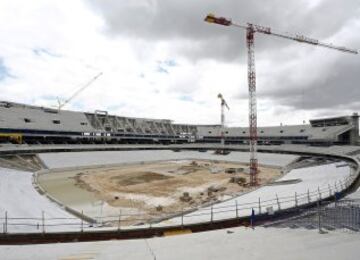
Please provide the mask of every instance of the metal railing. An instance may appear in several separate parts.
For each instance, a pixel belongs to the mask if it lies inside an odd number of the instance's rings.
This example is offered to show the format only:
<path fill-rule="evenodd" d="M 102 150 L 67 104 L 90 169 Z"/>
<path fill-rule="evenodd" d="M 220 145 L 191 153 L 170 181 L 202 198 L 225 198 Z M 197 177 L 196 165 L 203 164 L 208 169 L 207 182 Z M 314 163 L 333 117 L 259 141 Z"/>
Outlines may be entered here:
<path fill-rule="evenodd" d="M 357 174 L 353 173 L 344 178 L 326 186 L 318 187 L 314 190 L 303 193 L 294 192 L 294 195 L 288 196 L 279 196 L 275 193 L 273 198 L 264 200 L 260 198 L 256 201 L 239 204 L 235 198 L 233 204 L 229 204 L 231 201 L 223 202 L 223 205 L 213 205 L 208 207 L 197 209 L 192 209 L 192 212 L 186 211 L 164 212 L 161 217 L 156 217 L 159 223 L 153 220 L 155 216 L 133 213 L 125 213 L 120 210 L 118 215 L 97 216 L 92 218 L 96 221 L 90 222 L 84 221 L 85 218 L 69 217 L 57 217 L 49 216 L 43 211 L 39 217 L 15 217 L 6 212 L 0 218 L 0 223 L 2 223 L 2 234 L 27 232 L 36 233 L 40 233 L 64 231 L 77 231 L 92 230 L 100 228 L 105 228 L 110 230 L 151 228 L 157 226 L 181 226 L 198 223 L 207 223 L 227 219 L 231 219 L 243 217 L 249 217 L 266 214 L 270 216 L 284 210 L 293 209 L 297 209 L 331 197 L 337 197 L 339 193 L 348 188 L 356 178 Z M 326 208 L 324 215 L 330 215 L 332 208 Z M 172 219 L 171 225 L 159 219 Z"/>
<path fill-rule="evenodd" d="M 348 200 L 344 199 L 324 206 L 319 203 L 318 202 L 317 207 L 309 209 L 304 209 L 299 211 L 297 216 L 264 225 L 266 227 L 291 228 L 293 229 L 298 228 L 318 230 L 319 233 L 325 233 L 329 231 L 337 230 L 345 232 L 360 232 L 360 200 Z"/>

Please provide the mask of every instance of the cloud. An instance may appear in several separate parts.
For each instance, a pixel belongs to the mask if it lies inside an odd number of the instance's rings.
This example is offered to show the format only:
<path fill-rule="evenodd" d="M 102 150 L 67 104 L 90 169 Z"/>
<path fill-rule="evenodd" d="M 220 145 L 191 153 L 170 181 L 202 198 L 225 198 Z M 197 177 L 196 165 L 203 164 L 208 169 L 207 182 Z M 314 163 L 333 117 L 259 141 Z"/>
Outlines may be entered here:
<path fill-rule="evenodd" d="M 34 50 L 33 48 L 33 53 L 38 56 L 49 55 L 47 56 L 57 57 L 61 57 L 61 55 L 53 53 L 49 50 L 44 48 L 35 48 Z"/>
<path fill-rule="evenodd" d="M 248 114 L 247 63 L 244 32 L 238 29 L 207 24 L 202 20 L 209 11 L 242 22 L 251 22 L 273 27 L 282 31 L 300 32 L 323 41 L 356 48 L 360 46 L 359 24 L 360 4 L 357 0 L 339 1 L 335 0 L 261 1 L 227 0 L 170 1 L 142 0 L 119 1 L 115 0 L 52 1 L 42 0 L 30 3 L 19 0 L 6 0 L 0 2 L 0 28 L 4 36 L 0 44 L 0 56 L 7 71 L 13 76 L 0 81 L 3 99 L 20 102 L 51 106 L 56 105 L 56 98 L 66 99 L 100 71 L 105 74 L 67 105 L 67 109 L 92 111 L 96 109 L 107 110 L 112 114 L 150 118 L 166 118 L 183 123 L 216 124 L 220 121 L 219 101 L 216 96 L 220 92 L 225 96 L 231 110 L 227 112 L 227 123 L 233 125 L 247 125 Z M 256 64 L 257 68 L 259 125 L 271 125 L 297 123 L 321 114 L 349 113 L 359 108 L 357 83 L 360 77 L 358 71 L 360 57 L 263 35 L 256 35 Z"/>
<path fill-rule="evenodd" d="M 246 66 L 246 52 L 244 32 L 236 29 L 206 24 L 202 20 L 205 15 L 211 11 L 217 14 L 265 25 L 284 31 L 300 32 L 325 42 L 331 42 L 346 46 L 355 47 L 360 46 L 360 36 L 355 33 L 360 30 L 360 4 L 357 0 L 341 1 L 279 1 L 240 1 L 236 0 L 214 1 L 201 0 L 197 1 L 129 1 L 125 4 L 118 1 L 109 1 L 89 0 L 93 7 L 105 18 L 108 34 L 121 36 L 145 41 L 154 45 L 158 42 L 169 42 L 171 46 L 170 50 L 191 62 L 197 63 L 202 60 L 212 59 L 218 62 L 239 64 L 242 68 Z M 288 107 L 292 110 L 303 110 L 314 111 L 321 109 L 330 108 L 334 113 L 346 103 L 350 109 L 360 109 L 357 100 L 360 94 L 357 85 L 359 78 L 360 58 L 334 51 L 309 46 L 295 42 L 257 34 L 256 43 L 256 57 L 258 77 L 258 95 L 260 99 L 270 99 L 273 103 Z M 234 97 L 243 99 L 247 97 L 247 93 L 243 90 L 234 92 Z M 223 80 L 227 76 L 223 73 L 214 74 Z M 233 79 L 246 70 L 229 76 Z M 186 85 L 181 88 L 186 89 Z"/>
<path fill-rule="evenodd" d="M 0 81 L 1 81 L 8 77 L 14 77 L 10 75 L 9 70 L 5 65 L 4 62 L 3 58 L 0 57 Z"/>
<path fill-rule="evenodd" d="M 192 102 L 193 100 L 194 99 L 190 96 L 183 95 L 182 97 L 181 95 L 179 99 L 183 101 L 187 101 Z"/>
<path fill-rule="evenodd" d="M 245 46 L 244 32 L 232 28 L 206 24 L 203 20 L 206 14 L 210 12 L 232 18 L 237 19 L 244 23 L 248 22 L 268 26 L 285 31 L 302 32 L 323 39 L 329 38 L 344 26 L 346 22 L 359 14 L 359 3 L 355 0 L 341 1 L 334 0 L 324 1 L 311 1 L 305 0 L 285 2 L 281 0 L 267 1 L 258 1 L 232 0 L 214 1 L 202 0 L 194 1 L 190 0 L 160 1 L 156 0 L 140 1 L 129 1 L 125 2 L 113 0 L 104 1 L 100 0 L 89 0 L 96 11 L 101 13 L 105 19 L 108 33 L 154 42 L 162 41 L 179 42 L 179 46 L 175 46 L 177 50 L 189 54 L 189 59 L 206 58 L 220 58 L 228 60 L 232 60 L 240 55 Z M 259 45 L 260 52 L 264 47 L 268 50 L 295 44 L 289 41 L 273 42 L 260 36 Z M 195 46 L 186 46 L 185 41 L 191 41 Z"/>

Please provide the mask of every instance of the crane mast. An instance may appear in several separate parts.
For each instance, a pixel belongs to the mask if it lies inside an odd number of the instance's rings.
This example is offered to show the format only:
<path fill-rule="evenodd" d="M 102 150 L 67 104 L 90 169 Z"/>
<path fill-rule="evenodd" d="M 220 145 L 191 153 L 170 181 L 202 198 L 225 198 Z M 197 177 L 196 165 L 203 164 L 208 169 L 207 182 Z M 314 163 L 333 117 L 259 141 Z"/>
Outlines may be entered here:
<path fill-rule="evenodd" d="M 218 97 L 221 101 L 221 144 L 223 149 L 225 145 L 225 132 L 224 134 L 225 128 L 225 106 L 228 110 L 230 109 L 228 105 L 223 97 L 221 93 L 220 94 L 219 92 Z"/>
<path fill-rule="evenodd" d="M 255 45 L 255 34 L 256 32 L 292 40 L 299 42 L 327 48 L 353 54 L 358 54 L 358 50 L 351 49 L 344 47 L 326 43 L 323 43 L 315 39 L 298 34 L 283 33 L 274 31 L 269 27 L 266 27 L 249 23 L 245 25 L 236 23 L 229 19 L 222 17 L 217 17 L 212 14 L 208 14 L 204 20 L 209 23 L 213 23 L 225 26 L 234 26 L 246 30 L 246 42 L 248 53 L 248 78 L 249 100 L 249 122 L 250 156 L 250 185 L 254 186 L 258 185 L 258 172 L 257 149 L 257 129 L 256 84 L 255 57 L 255 53 L 254 49 Z"/>
<path fill-rule="evenodd" d="M 249 94 L 249 126 L 250 136 L 249 140 L 250 146 L 250 185 L 257 185 L 258 166 L 257 155 L 257 117 L 256 82 L 255 60 L 254 43 L 254 37 L 255 31 L 253 26 L 249 26 L 246 30 L 246 41 L 248 52 L 248 88 Z"/>

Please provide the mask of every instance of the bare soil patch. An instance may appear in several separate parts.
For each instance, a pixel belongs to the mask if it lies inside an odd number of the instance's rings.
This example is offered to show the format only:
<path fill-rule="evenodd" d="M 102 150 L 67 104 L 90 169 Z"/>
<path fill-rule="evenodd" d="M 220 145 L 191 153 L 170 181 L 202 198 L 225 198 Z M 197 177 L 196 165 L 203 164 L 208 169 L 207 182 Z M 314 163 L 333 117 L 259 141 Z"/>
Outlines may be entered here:
<path fill-rule="evenodd" d="M 111 182 L 121 186 L 128 186 L 140 184 L 145 183 L 149 183 L 155 181 L 163 180 L 168 179 L 174 177 L 167 176 L 153 172 L 136 172 L 130 176 L 126 175 L 119 175 L 113 176 L 109 179 Z"/>
<path fill-rule="evenodd" d="M 127 217 L 128 224 L 134 224 L 138 222 L 145 222 L 170 215 L 179 212 L 228 198 L 240 193 L 249 191 L 249 174 L 245 172 L 248 167 L 242 164 L 237 163 L 218 161 L 198 160 L 194 161 L 185 160 L 181 161 L 175 161 L 157 162 L 142 164 L 136 164 L 113 167 L 86 169 L 88 170 L 79 172 L 75 175 L 76 185 L 82 188 L 95 193 L 97 197 L 113 207 L 124 209 L 124 217 L 127 210 L 132 213 L 136 210 L 141 213 L 143 219 L 139 221 L 130 216 Z M 281 173 L 279 169 L 260 167 L 259 179 L 260 185 L 269 183 L 280 177 Z M 239 169 L 234 173 L 225 173 L 228 168 Z"/>

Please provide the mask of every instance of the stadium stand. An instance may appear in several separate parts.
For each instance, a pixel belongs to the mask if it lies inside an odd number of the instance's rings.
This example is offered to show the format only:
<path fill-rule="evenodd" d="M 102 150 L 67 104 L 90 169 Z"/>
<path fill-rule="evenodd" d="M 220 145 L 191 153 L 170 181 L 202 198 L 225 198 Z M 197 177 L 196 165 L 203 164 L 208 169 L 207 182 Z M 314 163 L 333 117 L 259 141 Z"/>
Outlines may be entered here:
<path fill-rule="evenodd" d="M 197 142 L 215 143 L 220 142 L 221 125 L 202 125 L 174 124 L 171 120 L 161 119 L 132 118 L 113 115 L 109 115 L 107 111 L 101 111 L 97 110 L 93 113 L 89 113 L 61 110 L 3 101 L 0 104 L 0 140 L 7 142 L 42 143 L 136 143 L 159 143 L 163 144 Z M 339 144 L 357 144 L 359 137 L 359 116 L 355 113 L 350 116 L 310 120 L 310 124 L 286 126 L 258 127 L 258 144 L 300 144 L 324 145 Z M 227 127 L 225 131 L 225 143 L 240 144 L 248 144 L 248 128 L 238 127 Z"/>
<path fill-rule="evenodd" d="M 358 143 L 359 133 L 359 120 L 358 114 L 354 113 L 352 116 L 348 116 L 332 118 L 327 118 L 311 120 L 309 125 L 274 126 L 272 127 L 258 127 L 258 144 L 282 144 L 286 143 L 303 144 L 323 145 L 340 144 L 350 144 L 355 145 Z M 207 142 L 219 142 L 220 140 L 221 126 L 217 125 L 212 126 L 198 126 L 197 139 L 198 141 Z M 227 143 L 248 143 L 249 129 L 240 127 L 230 127 L 225 129 L 225 137 Z"/>

